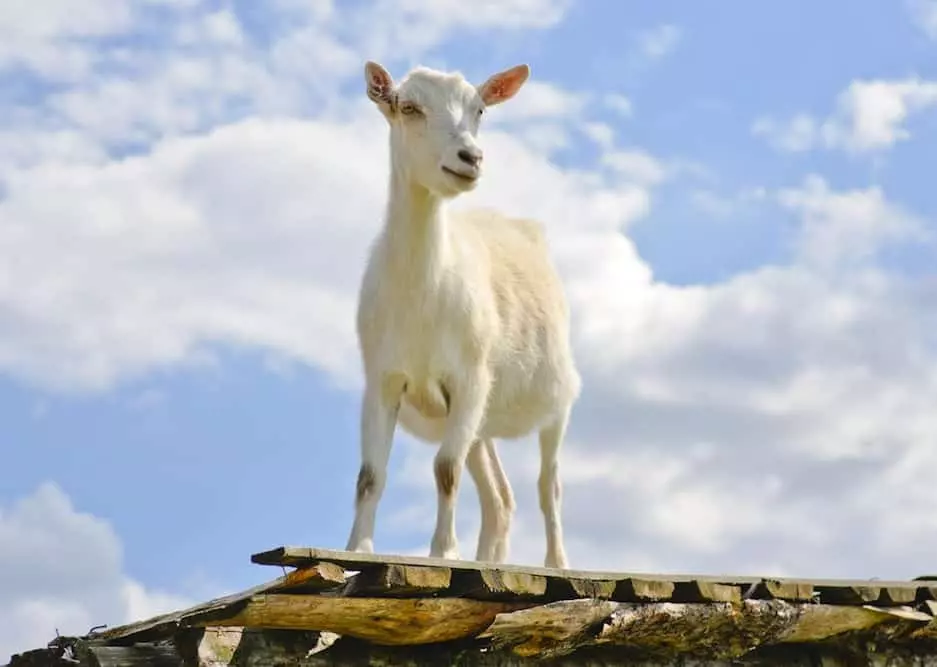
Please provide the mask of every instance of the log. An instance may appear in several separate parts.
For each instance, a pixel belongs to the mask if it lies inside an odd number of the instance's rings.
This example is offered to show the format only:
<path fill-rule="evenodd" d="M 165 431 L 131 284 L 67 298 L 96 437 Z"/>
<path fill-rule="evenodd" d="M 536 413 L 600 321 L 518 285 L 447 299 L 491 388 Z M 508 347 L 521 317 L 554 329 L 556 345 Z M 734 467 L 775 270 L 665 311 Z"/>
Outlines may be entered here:
<path fill-rule="evenodd" d="M 618 607 L 618 603 L 601 600 L 572 600 L 552 603 L 524 610 L 499 614 L 488 628 L 479 635 L 479 639 L 491 639 L 493 647 L 500 650 L 509 649 L 515 654 L 524 657 L 552 658 L 567 654 L 588 641 L 587 635 L 592 627 L 608 618 Z"/>
<path fill-rule="evenodd" d="M 374 598 L 272 594 L 260 594 L 254 596 L 233 615 L 204 622 L 197 620 L 193 624 L 202 625 L 325 631 L 348 636 L 383 645 L 412 645 L 465 639 L 477 635 L 493 621 L 497 614 L 529 607 L 532 603 L 514 603 L 451 598 L 416 599 L 410 598 Z"/>
<path fill-rule="evenodd" d="M 783 643 L 801 643 L 822 641 L 844 633 L 868 630 L 894 618 L 867 607 L 818 604 L 804 606 L 801 610 L 796 622 L 777 640 Z"/>
<path fill-rule="evenodd" d="M 726 603 L 625 603 L 610 601 L 575 600 L 552 603 L 525 610 L 501 614 L 478 638 L 488 638 L 496 649 L 507 649 L 520 656 L 558 657 L 584 647 L 618 646 L 645 654 L 676 656 L 692 656 L 723 660 L 734 660 L 760 647 L 819 642 L 840 636 L 852 636 L 884 624 L 903 629 L 906 635 L 930 626 L 934 619 L 928 614 L 910 609 L 797 604 L 781 601 L 746 600 L 740 604 Z"/>

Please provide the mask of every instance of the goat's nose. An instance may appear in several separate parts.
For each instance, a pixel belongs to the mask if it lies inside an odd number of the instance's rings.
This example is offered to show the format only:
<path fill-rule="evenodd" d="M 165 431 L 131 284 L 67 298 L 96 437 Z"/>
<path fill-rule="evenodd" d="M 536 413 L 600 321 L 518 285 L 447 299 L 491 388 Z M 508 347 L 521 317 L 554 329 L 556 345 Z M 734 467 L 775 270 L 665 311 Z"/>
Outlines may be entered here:
<path fill-rule="evenodd" d="M 482 160 L 482 152 L 477 149 L 472 150 L 466 149 L 460 149 L 457 154 L 462 161 L 471 166 L 476 167 Z"/>

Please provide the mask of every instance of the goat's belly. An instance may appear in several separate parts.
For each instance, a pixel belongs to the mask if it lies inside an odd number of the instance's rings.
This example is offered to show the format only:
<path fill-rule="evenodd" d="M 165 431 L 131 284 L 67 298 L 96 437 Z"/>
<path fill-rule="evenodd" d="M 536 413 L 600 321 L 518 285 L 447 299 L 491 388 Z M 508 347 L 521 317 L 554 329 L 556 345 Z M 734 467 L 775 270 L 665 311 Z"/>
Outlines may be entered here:
<path fill-rule="evenodd" d="M 513 439 L 521 438 L 544 427 L 554 415 L 544 406 L 538 409 L 518 407 L 510 410 L 489 410 L 486 414 L 479 432 L 479 438 Z M 440 443 L 444 436 L 448 418 L 431 418 L 426 416 L 406 401 L 402 401 L 398 415 L 398 423 L 406 431 L 415 437 L 429 443 Z"/>

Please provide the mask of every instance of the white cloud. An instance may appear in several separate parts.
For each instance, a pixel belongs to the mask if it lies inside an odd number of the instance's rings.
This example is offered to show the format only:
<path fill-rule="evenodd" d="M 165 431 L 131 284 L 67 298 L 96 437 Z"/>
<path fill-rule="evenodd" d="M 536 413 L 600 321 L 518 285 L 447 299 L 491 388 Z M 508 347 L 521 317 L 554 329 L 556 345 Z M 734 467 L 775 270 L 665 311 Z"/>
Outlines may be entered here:
<path fill-rule="evenodd" d="M 149 590 L 123 572 L 121 542 L 106 522 L 89 514 L 77 512 L 63 491 L 55 484 L 45 483 L 32 493 L 6 506 L 0 504 L 0 598 L 4 599 L 0 612 L 0 660 L 4 661 L 13 653 L 45 646 L 58 632 L 62 634 L 83 635 L 93 626 L 103 624 L 116 625 L 191 605 L 191 601 L 175 595 Z"/>
<path fill-rule="evenodd" d="M 773 147 L 786 152 L 802 152 L 812 149 L 816 144 L 820 131 L 816 120 L 808 114 L 799 114 L 784 123 L 768 117 L 757 118 L 753 124 L 752 129 L 753 135 L 766 137 Z"/>
<path fill-rule="evenodd" d="M 644 56 L 654 60 L 659 59 L 671 53 L 677 46 L 682 38 L 683 32 L 679 27 L 672 24 L 664 24 L 643 33 L 639 36 L 639 42 L 641 50 Z"/>
<path fill-rule="evenodd" d="M 907 0 L 906 4 L 911 14 L 912 18 L 921 30 L 932 40 L 937 40 L 937 0 Z"/>
<path fill-rule="evenodd" d="M 395 59 L 413 65 L 418 56 L 458 31 L 466 31 L 470 34 L 484 30 L 499 32 L 526 29 L 546 29 L 555 25 L 566 15 L 572 0 L 478 0 L 468 3 L 457 0 L 376 0 L 350 16 L 349 25 L 353 32 L 361 36 L 360 48 L 373 59 Z"/>
<path fill-rule="evenodd" d="M 603 163 L 620 174 L 637 183 L 644 185 L 657 185 L 664 179 L 667 173 L 660 161 L 646 152 L 639 150 L 619 150 L 607 152 L 603 157 Z"/>
<path fill-rule="evenodd" d="M 615 93 L 605 94 L 603 98 L 605 105 L 620 115 L 626 117 L 632 116 L 633 111 L 633 106 L 630 100 L 625 96 Z"/>
<path fill-rule="evenodd" d="M 430 2 L 423 2 L 419 0 L 403 0 L 396 2 L 378 3 L 383 6 L 392 7 L 404 17 L 411 18 L 428 19 L 438 25 L 445 26 L 455 25 L 476 28 L 484 27 L 497 29 L 536 28 L 551 27 L 560 21 L 571 4 L 570 0 L 483 0 L 470 4 L 455 0 L 434 0 Z"/>
<path fill-rule="evenodd" d="M 605 123 L 592 121 L 594 122 L 586 122 L 582 124 L 581 129 L 582 133 L 602 148 L 609 148 L 613 145 L 615 137 L 615 131 L 611 126 Z"/>
<path fill-rule="evenodd" d="M 51 386 L 103 388 L 160 364 L 203 361 L 202 346 L 212 342 L 268 346 L 350 377 L 357 368 L 352 322 L 356 278 L 368 237 L 379 222 L 382 160 L 377 156 L 364 171 L 352 156 L 383 152 L 377 124 L 244 121 L 203 137 L 166 142 L 148 156 L 102 165 L 49 165 L 11 175 L 0 211 L 0 238 L 21 257 L 45 256 L 45 261 L 12 264 L 0 281 L 2 310 L 19 325 L 0 336 L 0 367 Z"/>
<path fill-rule="evenodd" d="M 824 180 L 816 175 L 806 178 L 803 189 L 787 189 L 778 194 L 781 204 L 800 213 L 802 217 L 799 248 L 803 261 L 815 266 L 827 268 L 843 262 L 860 262 L 874 258 L 874 254 L 892 242 L 919 241 L 926 239 L 926 227 L 923 222 L 896 206 L 887 202 L 881 189 L 877 187 L 840 193 L 832 192 Z"/>
<path fill-rule="evenodd" d="M 533 119 L 550 118 L 571 118 L 580 116 L 589 100 L 586 95 L 574 93 L 543 81 L 529 81 L 518 93 L 511 103 L 495 107 L 490 112 L 493 123 L 509 122 L 526 122 Z"/>
<path fill-rule="evenodd" d="M 767 195 L 767 191 L 761 187 L 747 188 L 730 195 L 724 195 L 709 189 L 696 189 L 690 193 L 690 200 L 697 209 L 714 219 L 722 219 L 747 213 L 753 213 L 751 206 L 764 201 Z"/>
<path fill-rule="evenodd" d="M 835 112 L 822 122 L 807 114 L 801 113 L 786 121 L 779 121 L 770 117 L 759 118 L 753 123 L 752 133 L 766 137 L 773 146 L 786 152 L 802 152 L 818 147 L 841 149 L 856 153 L 878 151 L 891 148 L 899 142 L 909 140 L 912 135 L 905 125 L 911 116 L 937 106 L 937 83 L 915 77 L 902 80 L 854 80 L 847 89 L 839 95 Z"/>

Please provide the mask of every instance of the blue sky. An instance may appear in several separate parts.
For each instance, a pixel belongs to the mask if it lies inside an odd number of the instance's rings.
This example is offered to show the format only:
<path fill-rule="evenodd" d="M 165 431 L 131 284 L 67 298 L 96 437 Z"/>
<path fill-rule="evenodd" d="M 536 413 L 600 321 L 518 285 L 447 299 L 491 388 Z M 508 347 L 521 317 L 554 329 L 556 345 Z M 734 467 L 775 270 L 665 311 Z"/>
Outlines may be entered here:
<path fill-rule="evenodd" d="M 45 643 L 53 634 L 126 621 L 256 583 L 276 573 L 249 564 L 249 553 L 287 543 L 343 548 L 352 517 L 360 382 L 352 318 L 366 245 L 378 230 L 386 178 L 385 125 L 363 94 L 362 62 L 378 59 L 399 79 L 415 63 L 462 71 L 475 82 L 521 61 L 532 65 L 532 78 L 516 99 L 489 114 L 481 136 L 491 166 L 480 189 L 458 205 L 484 204 L 544 220 L 571 299 L 575 352 L 585 384 L 563 453 L 567 547 L 573 567 L 655 571 L 727 571 L 828 576 L 910 577 L 931 569 L 937 531 L 926 469 L 937 462 L 934 236 L 937 207 L 928 166 L 937 144 L 937 4 L 933 0 L 807 1 L 614 3 L 589 0 L 486 0 L 467 12 L 459 2 L 280 0 L 260 6 L 245 0 L 44 0 L 0 11 L 0 450 L 0 597 L 15 600 L 0 616 L 0 654 Z M 399 435 L 377 529 L 378 550 L 426 554 L 435 512 L 430 448 Z M 510 560 L 542 562 L 542 523 L 534 494 L 537 450 L 528 440 L 500 446 L 519 501 Z M 478 512 L 472 485 L 464 485 L 458 515 L 463 557 L 473 554 Z"/>

